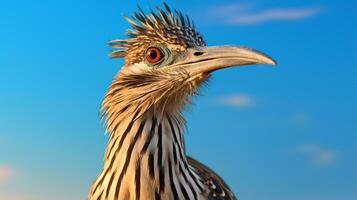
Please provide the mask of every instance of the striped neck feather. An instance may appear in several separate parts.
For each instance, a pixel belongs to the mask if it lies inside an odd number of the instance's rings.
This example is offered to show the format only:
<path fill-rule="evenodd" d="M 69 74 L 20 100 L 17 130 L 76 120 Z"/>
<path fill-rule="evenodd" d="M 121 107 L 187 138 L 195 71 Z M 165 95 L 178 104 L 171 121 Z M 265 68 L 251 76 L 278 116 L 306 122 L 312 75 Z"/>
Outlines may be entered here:
<path fill-rule="evenodd" d="M 111 132 L 105 155 L 105 164 L 102 172 L 92 186 L 89 198 L 91 200 L 111 200 L 144 199 L 148 200 L 153 199 L 200 199 L 202 187 L 202 184 L 194 169 L 188 164 L 185 153 L 185 149 L 183 135 L 183 125 L 181 115 L 171 115 L 164 112 L 161 118 L 153 111 L 149 111 L 138 118 L 136 114 L 123 120 L 115 129 L 115 134 Z"/>

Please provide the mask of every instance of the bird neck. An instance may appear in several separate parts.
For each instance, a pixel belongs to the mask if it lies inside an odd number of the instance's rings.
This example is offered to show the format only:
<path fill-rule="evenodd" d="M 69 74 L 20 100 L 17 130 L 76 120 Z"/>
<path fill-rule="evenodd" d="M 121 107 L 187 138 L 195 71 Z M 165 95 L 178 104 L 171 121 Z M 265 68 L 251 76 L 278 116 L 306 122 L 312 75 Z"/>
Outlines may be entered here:
<path fill-rule="evenodd" d="M 189 166 L 185 153 L 185 148 L 183 134 L 183 118 L 179 115 L 171 115 L 164 112 L 161 116 L 154 111 L 149 111 L 139 117 L 134 115 L 122 121 L 111 135 L 106 148 L 104 169 L 93 185 L 91 190 L 93 194 L 90 200 L 99 199 L 105 194 L 105 199 L 111 200 L 118 199 L 150 199 L 154 199 L 159 196 L 163 199 L 196 199 L 200 192 L 202 185 L 194 169 Z"/>

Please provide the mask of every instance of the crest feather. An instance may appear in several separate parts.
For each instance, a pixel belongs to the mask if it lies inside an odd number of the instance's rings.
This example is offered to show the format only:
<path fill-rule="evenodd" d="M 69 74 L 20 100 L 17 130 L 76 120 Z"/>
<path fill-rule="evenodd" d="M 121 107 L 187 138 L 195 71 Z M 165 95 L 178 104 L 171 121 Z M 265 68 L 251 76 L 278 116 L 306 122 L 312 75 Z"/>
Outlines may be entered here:
<path fill-rule="evenodd" d="M 155 11 L 149 9 L 149 14 L 145 14 L 143 10 L 139 7 L 137 12 L 133 13 L 131 17 L 124 17 L 131 24 L 132 28 L 127 30 L 128 39 L 122 40 L 115 39 L 109 42 L 109 45 L 116 49 L 111 52 L 110 56 L 114 58 L 119 57 L 125 57 L 130 53 L 148 44 L 157 42 L 169 44 L 175 44 L 183 46 L 184 48 L 191 47 L 205 46 L 205 43 L 201 35 L 195 30 L 195 26 L 192 20 L 188 16 L 181 13 L 181 12 L 175 9 L 173 13 L 168 5 L 164 2 L 164 9 L 157 6 Z"/>

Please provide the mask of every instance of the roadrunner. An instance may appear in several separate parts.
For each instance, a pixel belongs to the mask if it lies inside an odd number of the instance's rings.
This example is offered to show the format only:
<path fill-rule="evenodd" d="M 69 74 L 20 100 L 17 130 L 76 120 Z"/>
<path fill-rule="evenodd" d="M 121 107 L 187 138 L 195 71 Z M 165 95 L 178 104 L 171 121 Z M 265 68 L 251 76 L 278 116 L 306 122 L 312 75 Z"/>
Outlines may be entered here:
<path fill-rule="evenodd" d="M 275 64 L 274 60 L 268 56 L 255 50 L 238 46 L 217 46 L 207 47 L 202 37 L 196 30 L 193 22 L 179 11 L 173 11 L 164 3 L 163 8 L 158 7 L 147 15 L 141 10 L 126 18 L 133 28 L 127 31 L 128 39 L 111 41 L 110 45 L 115 49 L 110 53 L 113 58 L 124 58 L 124 64 L 113 80 L 105 95 L 101 107 L 101 112 L 105 123 L 106 129 L 110 136 L 106 149 L 103 169 L 92 185 L 89 194 L 88 200 L 192 200 L 232 200 L 237 198 L 220 177 L 205 165 L 186 155 L 183 135 L 185 122 L 181 112 L 190 103 L 190 97 L 198 93 L 198 89 L 209 77 L 212 71 L 228 67 L 255 64 Z"/>

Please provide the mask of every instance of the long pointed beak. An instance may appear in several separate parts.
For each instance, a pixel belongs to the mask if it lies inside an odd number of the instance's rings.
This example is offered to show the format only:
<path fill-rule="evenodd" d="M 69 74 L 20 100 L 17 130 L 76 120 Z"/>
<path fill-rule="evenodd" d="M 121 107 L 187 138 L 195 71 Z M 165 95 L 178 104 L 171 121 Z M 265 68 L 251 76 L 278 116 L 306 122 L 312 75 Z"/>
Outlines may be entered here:
<path fill-rule="evenodd" d="M 199 49 L 189 49 L 187 57 L 184 61 L 179 62 L 174 65 L 184 68 L 192 75 L 203 73 L 209 73 L 216 70 L 229 67 L 235 66 L 239 66 L 257 64 L 268 64 L 275 65 L 276 61 L 269 56 L 263 53 L 253 49 L 237 46 L 214 46 L 210 47 L 206 47 Z"/>

